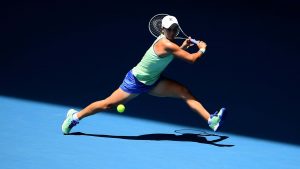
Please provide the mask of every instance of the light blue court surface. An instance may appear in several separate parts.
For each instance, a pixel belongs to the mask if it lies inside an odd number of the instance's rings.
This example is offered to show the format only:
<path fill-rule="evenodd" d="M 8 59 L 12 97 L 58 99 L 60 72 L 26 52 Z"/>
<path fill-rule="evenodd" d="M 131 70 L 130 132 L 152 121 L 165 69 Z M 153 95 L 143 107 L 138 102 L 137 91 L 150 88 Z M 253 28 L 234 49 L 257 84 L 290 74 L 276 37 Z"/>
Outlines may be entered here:
<path fill-rule="evenodd" d="M 235 135 L 228 133 L 216 133 L 221 137 L 215 136 L 202 136 L 198 137 L 191 135 L 181 136 L 173 130 L 188 128 L 186 126 L 182 126 L 134 118 L 120 114 L 104 113 L 84 119 L 79 125 L 74 128 L 72 132 L 82 132 L 77 135 L 70 135 L 66 136 L 61 133 L 61 124 L 69 107 L 23 100 L 2 96 L 0 99 L 0 126 L 1 130 L 0 137 L 0 169 L 66 169 L 70 168 L 93 169 L 202 169 L 260 169 L 299 169 L 300 165 L 300 147 L 295 145 L 291 145 Z M 212 141 L 221 138 L 221 141 Z"/>

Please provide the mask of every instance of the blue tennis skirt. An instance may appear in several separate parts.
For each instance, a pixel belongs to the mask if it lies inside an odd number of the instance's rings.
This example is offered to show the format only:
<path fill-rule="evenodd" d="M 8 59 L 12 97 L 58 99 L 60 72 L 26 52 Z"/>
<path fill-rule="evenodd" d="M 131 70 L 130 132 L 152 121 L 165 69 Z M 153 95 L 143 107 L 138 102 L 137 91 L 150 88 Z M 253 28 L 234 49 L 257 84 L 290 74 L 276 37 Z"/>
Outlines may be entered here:
<path fill-rule="evenodd" d="M 132 70 L 130 70 L 126 75 L 121 85 L 120 86 L 121 89 L 126 92 L 132 94 L 137 94 L 146 93 L 156 86 L 161 79 L 160 77 L 155 83 L 151 85 L 147 85 L 141 82 L 132 74 Z"/>

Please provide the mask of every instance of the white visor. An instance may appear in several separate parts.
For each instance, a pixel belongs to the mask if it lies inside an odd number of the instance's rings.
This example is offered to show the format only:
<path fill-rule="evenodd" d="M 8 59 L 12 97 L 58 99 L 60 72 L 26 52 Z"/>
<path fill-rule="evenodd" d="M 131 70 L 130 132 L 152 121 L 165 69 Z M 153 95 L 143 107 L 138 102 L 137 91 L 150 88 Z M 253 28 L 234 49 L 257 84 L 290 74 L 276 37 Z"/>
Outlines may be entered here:
<path fill-rule="evenodd" d="M 177 19 L 173 16 L 168 15 L 166 16 L 162 19 L 162 27 L 168 29 L 171 25 L 176 24 L 178 25 L 178 23 Z"/>

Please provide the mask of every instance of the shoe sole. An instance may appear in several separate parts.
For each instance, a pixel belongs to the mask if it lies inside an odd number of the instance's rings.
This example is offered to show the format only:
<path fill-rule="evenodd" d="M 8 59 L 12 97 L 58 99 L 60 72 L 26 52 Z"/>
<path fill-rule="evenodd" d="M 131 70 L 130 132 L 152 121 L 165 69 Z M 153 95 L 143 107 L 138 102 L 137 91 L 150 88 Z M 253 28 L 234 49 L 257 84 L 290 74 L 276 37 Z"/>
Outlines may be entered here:
<path fill-rule="evenodd" d="M 219 131 L 222 127 L 227 116 L 227 112 L 226 108 L 221 108 L 219 112 L 222 111 L 221 120 L 219 123 L 218 127 L 217 128 L 215 131 Z"/>

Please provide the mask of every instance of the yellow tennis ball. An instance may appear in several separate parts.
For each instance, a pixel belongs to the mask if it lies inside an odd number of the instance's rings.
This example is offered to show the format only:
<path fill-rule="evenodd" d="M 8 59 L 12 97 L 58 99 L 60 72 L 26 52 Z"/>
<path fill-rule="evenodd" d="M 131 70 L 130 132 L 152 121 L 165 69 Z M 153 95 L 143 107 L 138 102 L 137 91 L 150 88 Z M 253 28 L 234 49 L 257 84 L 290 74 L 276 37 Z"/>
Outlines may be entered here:
<path fill-rule="evenodd" d="M 119 104 L 117 107 L 117 111 L 120 113 L 123 113 L 125 110 L 125 106 L 123 104 Z"/>

